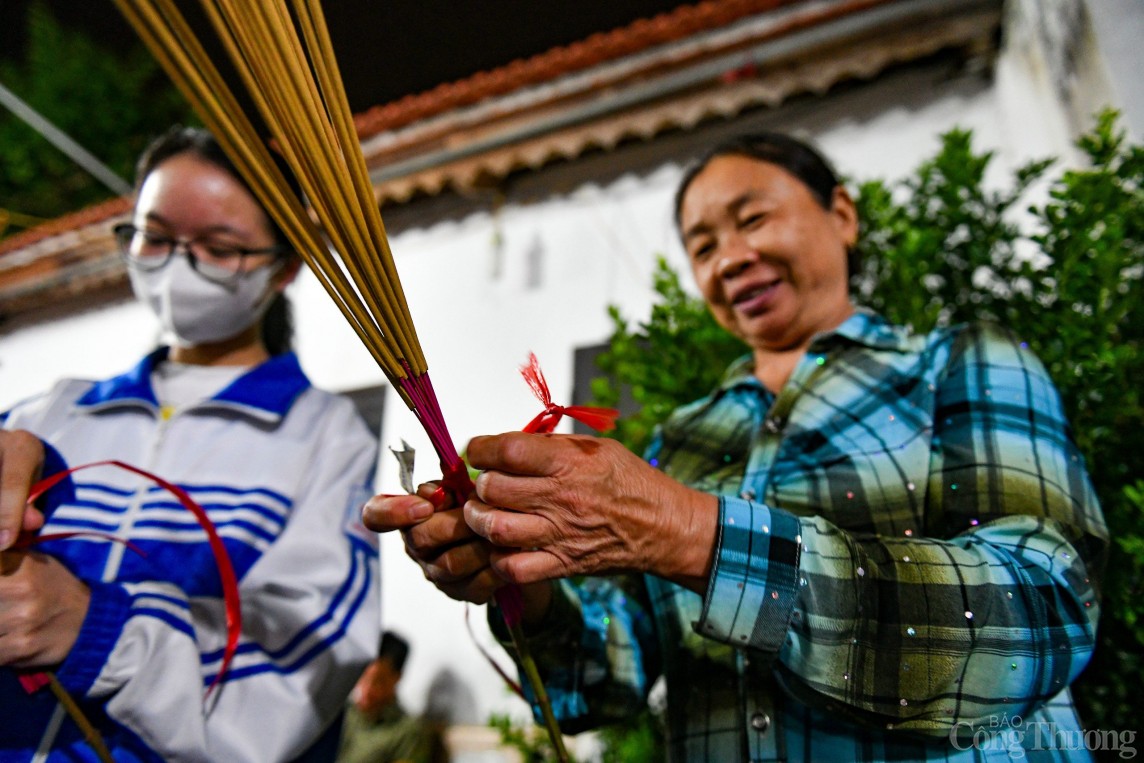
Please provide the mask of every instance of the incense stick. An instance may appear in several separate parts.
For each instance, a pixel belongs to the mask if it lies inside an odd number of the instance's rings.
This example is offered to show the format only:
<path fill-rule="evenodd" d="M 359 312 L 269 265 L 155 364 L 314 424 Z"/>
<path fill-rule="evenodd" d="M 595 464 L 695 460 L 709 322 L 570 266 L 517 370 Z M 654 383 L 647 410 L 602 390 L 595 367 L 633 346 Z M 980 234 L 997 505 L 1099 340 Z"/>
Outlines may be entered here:
<path fill-rule="evenodd" d="M 315 211 L 339 256 L 332 252 L 300 199 L 293 195 L 273 155 L 172 0 L 115 0 L 118 7 L 217 139 L 275 222 L 279 225 L 408 406 L 413 404 L 400 382 L 410 368 L 414 374 L 427 370 L 393 263 L 372 191 L 369 182 L 359 144 L 330 143 L 331 130 L 322 129 L 314 117 L 304 122 L 299 117 L 334 113 L 343 124 L 352 124 L 343 94 L 340 107 L 318 106 L 311 67 L 295 43 L 290 67 L 279 53 L 289 42 L 288 16 L 270 15 L 273 4 L 203 0 L 202 4 L 280 150 Z M 330 73 L 332 56 L 327 54 L 320 65 L 329 87 L 341 84 Z M 359 177 L 348 190 L 344 179 L 355 172 Z M 359 221 L 373 219 L 364 237 Z M 320 34 L 311 20 L 312 36 Z"/>

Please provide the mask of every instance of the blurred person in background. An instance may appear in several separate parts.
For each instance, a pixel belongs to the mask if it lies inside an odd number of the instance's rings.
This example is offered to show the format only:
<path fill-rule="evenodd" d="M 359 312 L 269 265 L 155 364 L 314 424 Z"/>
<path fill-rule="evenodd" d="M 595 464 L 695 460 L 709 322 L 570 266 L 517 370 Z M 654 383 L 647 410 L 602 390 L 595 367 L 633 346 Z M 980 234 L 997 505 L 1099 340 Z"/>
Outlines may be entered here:
<path fill-rule="evenodd" d="M 444 746 L 442 725 L 408 714 L 398 699 L 397 690 L 409 652 L 409 642 L 392 631 L 386 631 L 381 637 L 376 657 L 366 668 L 353 690 L 342 729 L 341 749 L 337 759 L 338 763 L 442 763 L 448 759 Z"/>

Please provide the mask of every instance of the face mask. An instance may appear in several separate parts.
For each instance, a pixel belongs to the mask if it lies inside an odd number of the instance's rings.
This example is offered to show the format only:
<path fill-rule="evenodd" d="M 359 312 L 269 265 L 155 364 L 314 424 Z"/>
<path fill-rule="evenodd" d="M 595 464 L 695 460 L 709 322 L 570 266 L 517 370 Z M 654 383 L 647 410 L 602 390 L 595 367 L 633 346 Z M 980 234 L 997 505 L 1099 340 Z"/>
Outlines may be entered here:
<path fill-rule="evenodd" d="M 128 270 L 135 295 L 156 314 L 164 330 L 173 334 L 178 345 L 187 346 L 218 342 L 234 337 L 259 321 L 276 293 L 270 287 L 270 279 L 280 269 L 276 266 L 261 267 L 243 274 L 236 282 L 225 285 L 210 281 L 194 270 L 185 254 L 177 252 L 164 267 L 154 271 Z"/>

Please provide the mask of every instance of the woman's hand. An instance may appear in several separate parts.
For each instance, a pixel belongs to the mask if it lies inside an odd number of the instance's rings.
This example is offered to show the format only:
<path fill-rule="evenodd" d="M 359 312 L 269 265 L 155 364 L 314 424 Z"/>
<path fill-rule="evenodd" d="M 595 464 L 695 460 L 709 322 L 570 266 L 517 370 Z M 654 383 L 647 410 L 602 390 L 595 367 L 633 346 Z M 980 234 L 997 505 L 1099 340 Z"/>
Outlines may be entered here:
<path fill-rule="evenodd" d="M 506 581 L 497 576 L 489 565 L 490 544 L 471 530 L 466 523 L 461 509 L 447 496 L 436 506 L 429 500 L 442 495 L 436 483 L 427 483 L 420 486 L 416 495 L 378 495 L 368 501 L 363 509 L 363 523 L 370 529 L 377 532 L 401 531 L 407 553 L 421 568 L 426 578 L 451 598 L 482 604 L 488 601 Z"/>
<path fill-rule="evenodd" d="M 0 553 L 13 546 L 22 532 L 36 532 L 43 524 L 43 515 L 37 510 L 27 505 L 30 488 L 39 478 L 44 458 L 43 444 L 34 435 L 22 430 L 0 430 Z"/>
<path fill-rule="evenodd" d="M 0 665 L 22 668 L 49 667 L 62 662 L 74 645 L 90 604 L 90 589 L 55 558 L 38 552 L 8 550 L 0 553 Z"/>
<path fill-rule="evenodd" d="M 465 518 L 471 529 L 490 542 L 489 563 L 502 578 L 521 584 L 576 575 L 630 571 L 652 573 L 703 593 L 713 558 L 718 520 L 718 498 L 690 489 L 659 472 L 613 440 L 574 435 L 537 435 L 518 432 L 472 439 L 466 452 L 470 465 L 483 471 L 476 481 L 476 496 L 465 504 Z"/>

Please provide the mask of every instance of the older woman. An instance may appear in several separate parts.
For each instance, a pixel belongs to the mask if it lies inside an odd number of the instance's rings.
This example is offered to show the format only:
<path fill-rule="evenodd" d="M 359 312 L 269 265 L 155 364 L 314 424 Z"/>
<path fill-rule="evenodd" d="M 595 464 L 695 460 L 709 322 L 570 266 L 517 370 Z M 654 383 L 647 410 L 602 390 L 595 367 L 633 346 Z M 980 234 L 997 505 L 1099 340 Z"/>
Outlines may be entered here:
<path fill-rule="evenodd" d="M 1051 734 L 1079 728 L 1067 688 L 1091 654 L 1098 615 L 1096 576 L 1107 539 L 1102 517 L 1052 384 L 1041 365 L 1020 343 L 995 326 L 958 326 L 916 336 L 852 305 L 848 290 L 848 256 L 859 234 L 855 206 L 825 161 L 808 146 L 781 135 L 761 134 L 722 143 L 685 175 L 677 194 L 676 219 L 698 287 L 718 322 L 749 345 L 751 354 L 732 365 L 716 390 L 667 419 L 642 462 L 613 442 L 580 436 L 511 434 L 474 438 L 467 450 L 471 465 L 483 471 L 465 507 L 434 513 L 421 497 L 375 498 L 365 509 L 366 524 L 380 530 L 402 528 L 410 554 L 441 589 L 458 598 L 484 602 L 505 580 L 526 585 L 526 623 L 559 719 L 569 732 L 620 719 L 638 709 L 658 675 L 666 678 L 668 756 L 673 760 L 978 760 L 986 747 L 1005 755 L 1017 739 L 1027 756 L 1061 759 Z"/>

